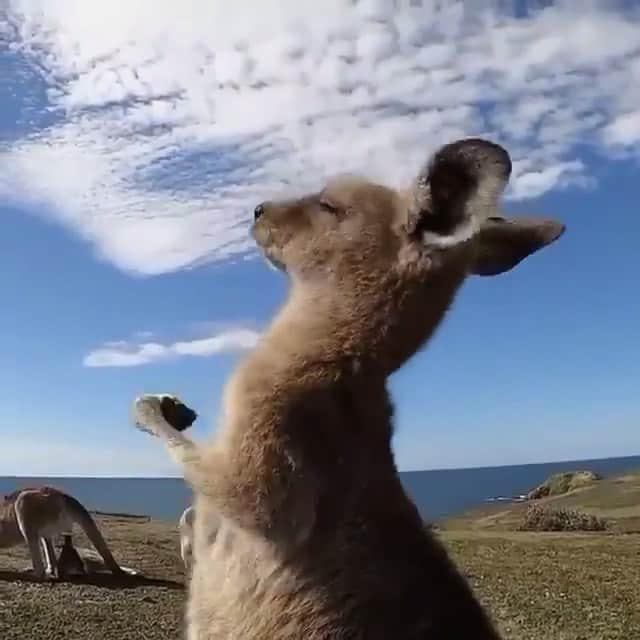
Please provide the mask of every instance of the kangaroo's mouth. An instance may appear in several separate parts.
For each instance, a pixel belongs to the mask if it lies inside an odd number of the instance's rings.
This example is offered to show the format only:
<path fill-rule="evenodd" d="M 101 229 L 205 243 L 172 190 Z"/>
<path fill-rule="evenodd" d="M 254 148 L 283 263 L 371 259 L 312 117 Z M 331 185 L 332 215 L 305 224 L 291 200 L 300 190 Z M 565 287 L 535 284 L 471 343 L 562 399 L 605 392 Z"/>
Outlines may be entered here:
<path fill-rule="evenodd" d="M 269 226 L 258 219 L 251 227 L 251 233 L 261 254 L 267 263 L 269 267 L 277 271 L 287 272 L 284 263 L 278 257 L 278 250 L 273 241 L 273 237 Z"/>
<path fill-rule="evenodd" d="M 279 260 L 275 257 L 272 254 L 269 250 L 261 248 L 261 254 L 270 269 L 280 272 L 286 272 L 286 268 L 284 264 Z"/>
<path fill-rule="evenodd" d="M 268 224 L 260 220 L 255 221 L 250 228 L 250 234 L 260 248 L 264 250 L 272 244 L 272 235 Z"/>

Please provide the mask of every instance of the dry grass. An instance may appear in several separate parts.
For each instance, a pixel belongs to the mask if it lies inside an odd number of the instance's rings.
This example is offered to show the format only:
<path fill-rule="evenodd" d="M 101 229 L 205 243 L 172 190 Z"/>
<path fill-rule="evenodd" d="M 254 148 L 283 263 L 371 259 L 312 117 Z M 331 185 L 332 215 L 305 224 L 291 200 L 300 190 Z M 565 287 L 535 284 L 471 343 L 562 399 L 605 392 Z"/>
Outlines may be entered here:
<path fill-rule="evenodd" d="M 640 534 L 623 532 L 633 529 L 640 512 L 640 475 L 632 475 L 622 482 L 606 481 L 597 484 L 598 495 L 591 494 L 592 489 L 567 498 L 573 507 L 603 515 L 613 512 L 619 514 L 611 531 L 602 533 L 535 533 L 514 531 L 525 510 L 511 507 L 484 511 L 446 523 L 437 530 L 494 618 L 506 640 L 606 640 L 640 638 Z M 177 640 L 183 637 L 181 629 L 185 594 L 175 525 L 138 518 L 100 517 L 100 523 L 120 563 L 140 570 L 149 580 L 138 580 L 125 585 L 115 583 L 107 576 L 94 578 L 90 583 L 35 584 L 16 571 L 30 564 L 24 548 L 0 553 L 0 640 Z"/>
<path fill-rule="evenodd" d="M 50 584 L 31 583 L 30 576 L 18 572 L 31 564 L 25 549 L 16 548 L 0 553 L 0 639 L 5 640 L 140 640 L 182 639 L 182 615 L 184 599 L 184 578 L 178 550 L 178 538 L 173 524 L 150 521 L 145 518 L 101 517 L 98 521 L 117 559 L 122 565 L 134 568 L 145 576 L 141 579 L 133 579 L 124 584 L 114 581 L 108 574 L 94 576 L 90 582 L 61 582 Z M 81 546 L 91 546 L 79 537 L 78 541 Z"/>
<path fill-rule="evenodd" d="M 455 558 L 463 568 L 475 590 L 489 609 L 506 639 L 513 640 L 628 640 L 640 637 L 640 535 L 524 533 L 487 534 L 464 532 L 445 532 L 444 537 Z"/>

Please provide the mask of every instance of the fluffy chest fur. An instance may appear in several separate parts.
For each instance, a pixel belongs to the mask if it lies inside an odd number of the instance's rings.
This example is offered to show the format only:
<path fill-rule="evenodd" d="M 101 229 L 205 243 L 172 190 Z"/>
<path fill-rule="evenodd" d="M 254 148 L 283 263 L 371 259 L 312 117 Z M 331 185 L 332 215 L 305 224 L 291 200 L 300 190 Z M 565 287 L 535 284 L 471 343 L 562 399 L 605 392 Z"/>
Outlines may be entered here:
<path fill-rule="evenodd" d="M 215 502 L 205 495 L 197 496 L 194 538 L 194 564 L 188 611 L 190 640 L 237 639 L 254 640 L 307 638 L 313 640 L 340 638 L 377 640 L 391 637 L 404 640 L 440 637 L 438 629 L 448 629 L 448 638 L 496 638 L 485 616 L 439 543 L 428 533 L 400 483 L 390 446 L 391 426 L 391 406 L 384 386 L 365 400 L 350 384 L 331 388 L 341 401 L 304 403 L 289 414 L 305 421 L 296 428 L 283 423 L 283 432 L 299 434 L 293 445 L 322 470 L 322 489 L 310 535 L 295 549 L 284 552 L 280 541 L 243 528 L 220 513 Z M 368 441 L 356 447 L 362 429 L 367 429 Z M 340 447 L 331 437 L 341 432 Z M 354 446 L 344 446 L 344 437 L 351 438 Z M 451 635 L 452 625 L 459 627 L 459 635 Z M 329 418 L 332 429 L 322 429 Z"/>

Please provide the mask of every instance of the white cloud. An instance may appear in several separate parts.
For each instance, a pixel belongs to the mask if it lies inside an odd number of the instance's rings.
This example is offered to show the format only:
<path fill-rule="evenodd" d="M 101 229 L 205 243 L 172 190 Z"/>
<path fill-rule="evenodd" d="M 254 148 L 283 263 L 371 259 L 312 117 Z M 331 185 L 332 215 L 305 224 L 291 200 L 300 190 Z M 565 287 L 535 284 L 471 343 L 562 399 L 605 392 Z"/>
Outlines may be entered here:
<path fill-rule="evenodd" d="M 110 342 L 92 351 L 84 357 L 83 364 L 87 367 L 132 367 L 163 360 L 173 359 L 185 356 L 205 357 L 228 352 L 247 350 L 255 346 L 259 337 L 258 333 L 252 330 L 244 328 L 236 328 L 223 331 L 212 336 L 186 341 L 177 341 L 170 344 L 163 344 L 156 342 L 132 342 L 122 341 Z"/>
<path fill-rule="evenodd" d="M 556 5 L 519 15 L 504 2 L 424 1 L 420 3 L 337 0 L 238 0 L 232 4 L 221 0 L 90 2 L 82 0 L 9 0 L 0 11 L 0 40 L 8 41 L 16 57 L 29 59 L 42 74 L 54 123 L 19 139 L 0 142 L 0 196 L 31 202 L 92 243 L 100 255 L 122 269 L 146 275 L 172 271 L 204 261 L 245 257 L 253 250 L 246 231 L 254 204 L 291 184 L 304 188 L 316 186 L 326 174 L 354 170 L 395 184 L 408 181 L 433 147 L 458 135 L 489 134 L 508 146 L 515 160 L 511 198 L 535 197 L 551 189 L 584 183 L 590 169 L 579 158 L 585 142 L 614 157 L 621 147 L 636 153 L 640 144 L 637 109 L 640 99 L 640 14 L 615 1 L 559 1 Z"/>
<path fill-rule="evenodd" d="M 618 145 L 625 146 L 640 143 L 640 110 L 636 110 L 616 117 L 611 123 L 606 126 L 603 133 L 606 142 L 612 145 Z"/>

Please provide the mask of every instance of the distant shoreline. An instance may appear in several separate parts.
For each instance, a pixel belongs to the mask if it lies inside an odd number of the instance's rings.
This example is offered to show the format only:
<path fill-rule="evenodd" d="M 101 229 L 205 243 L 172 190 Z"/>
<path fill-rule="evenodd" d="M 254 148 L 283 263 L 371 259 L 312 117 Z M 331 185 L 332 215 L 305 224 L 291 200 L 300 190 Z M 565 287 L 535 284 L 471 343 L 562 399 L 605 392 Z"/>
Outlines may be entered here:
<path fill-rule="evenodd" d="M 145 514 L 134 513 L 116 512 L 98 510 L 88 509 L 90 514 L 99 516 L 103 517 L 107 517 L 119 519 L 128 519 L 143 520 L 147 521 L 158 518 L 152 518 L 152 516 Z"/>
<path fill-rule="evenodd" d="M 489 503 L 501 502 L 506 503 L 518 503 L 525 502 L 527 498 L 525 494 L 511 497 L 503 496 L 498 496 L 485 498 L 484 502 Z"/>

